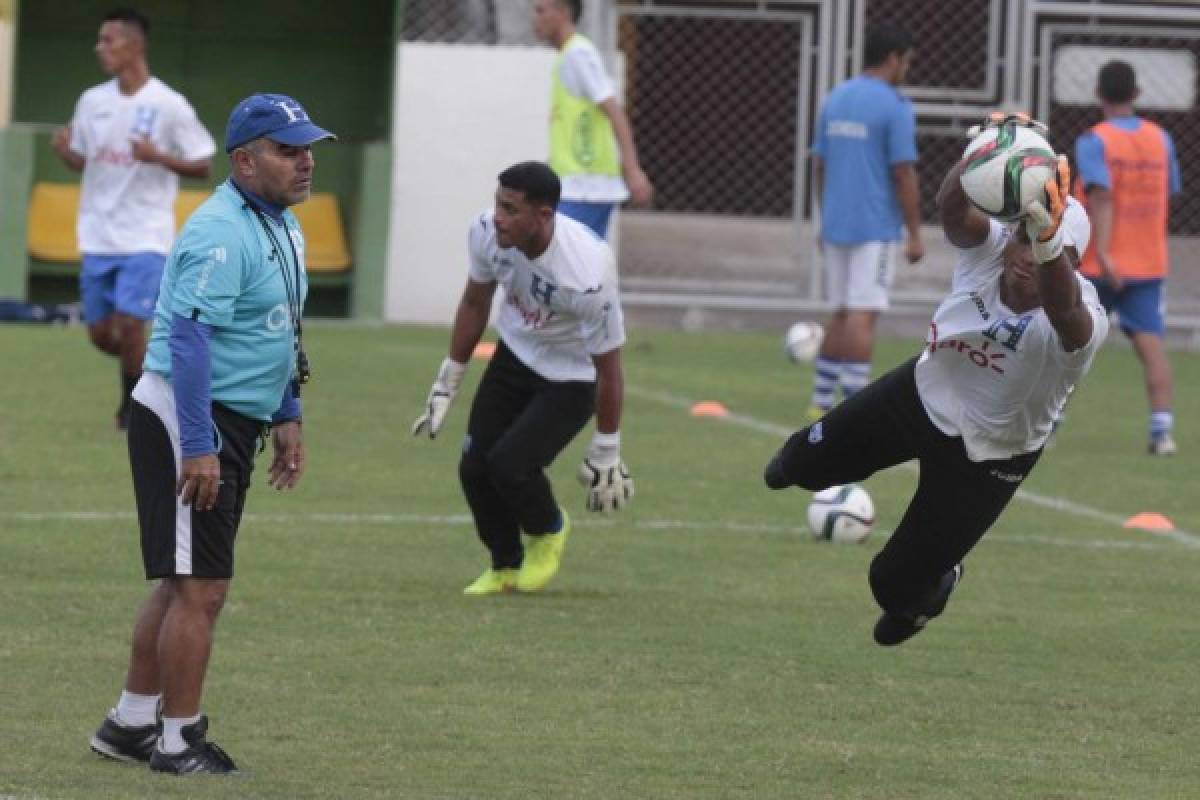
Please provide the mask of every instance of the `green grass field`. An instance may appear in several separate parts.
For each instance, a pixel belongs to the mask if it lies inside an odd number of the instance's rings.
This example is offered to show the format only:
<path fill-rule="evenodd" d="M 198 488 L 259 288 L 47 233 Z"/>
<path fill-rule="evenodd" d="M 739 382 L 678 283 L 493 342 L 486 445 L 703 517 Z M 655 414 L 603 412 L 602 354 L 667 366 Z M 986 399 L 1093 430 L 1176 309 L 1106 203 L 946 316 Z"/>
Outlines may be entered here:
<path fill-rule="evenodd" d="M 301 489 L 285 495 L 268 490 L 261 465 L 239 541 L 238 572 L 219 630 L 205 701 L 214 735 L 247 772 L 238 779 L 172 779 L 101 761 L 87 750 L 87 738 L 121 689 L 132 617 L 144 592 L 124 442 L 110 428 L 117 392 L 116 364 L 91 351 L 81 330 L 5 327 L 0 333 L 6 375 L 0 391 L 0 798 L 920 798 L 1194 798 L 1200 796 L 1200 581 L 1200 538 L 1124 531 L 1118 521 L 1140 510 L 1164 512 L 1184 531 L 1200 531 L 1195 485 L 1200 450 L 1200 356 L 1176 355 L 1180 457 L 1156 461 L 1143 454 L 1145 415 L 1140 373 L 1128 349 L 1108 348 L 1075 396 L 1065 430 L 1025 486 L 1039 497 L 1076 503 L 1069 512 L 1018 499 L 969 559 L 967 576 L 944 616 L 904 647 L 883 651 L 870 640 L 876 611 L 865 579 L 880 532 L 859 547 L 818 544 L 804 531 L 805 492 L 767 492 L 761 468 L 782 438 L 772 430 L 800 426 L 809 373 L 785 362 L 777 336 L 638 331 L 626 349 L 625 457 L 638 483 L 635 505 L 620 517 L 587 517 L 573 476 L 586 435 L 552 468 L 556 489 L 577 522 L 560 577 L 541 595 L 466 599 L 459 592 L 486 565 L 458 489 L 455 465 L 471 392 L 461 396 L 442 438 L 415 442 L 407 434 L 446 346 L 445 330 L 313 325 L 308 338 L 316 377 L 305 397 L 310 468 Z M 914 483 L 915 473 L 899 468 L 868 480 L 883 532 L 895 525 Z M 731 422 L 692 418 L 680 407 L 693 400 L 720 400 L 741 417 Z M 890 366 L 915 350 L 914 342 L 883 342 L 876 363 Z"/>

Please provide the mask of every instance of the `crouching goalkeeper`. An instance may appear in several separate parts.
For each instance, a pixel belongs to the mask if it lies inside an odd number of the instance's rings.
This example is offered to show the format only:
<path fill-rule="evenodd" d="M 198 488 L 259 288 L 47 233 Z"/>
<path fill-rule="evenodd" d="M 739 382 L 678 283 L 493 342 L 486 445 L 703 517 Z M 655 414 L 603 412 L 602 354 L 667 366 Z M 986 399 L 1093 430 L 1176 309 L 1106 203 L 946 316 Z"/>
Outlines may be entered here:
<path fill-rule="evenodd" d="M 487 326 L 497 285 L 504 289 L 496 326 L 501 338 L 473 399 L 459 469 L 461 483 L 480 539 L 490 553 L 491 566 L 463 591 L 468 595 L 541 591 L 557 573 L 571 525 L 567 513 L 558 505 L 544 471 L 596 413 L 596 432 L 577 476 L 587 489 L 587 508 L 595 512 L 622 509 L 633 496 L 633 482 L 619 454 L 623 385 L 620 350 L 626 338 L 615 280 L 614 256 L 609 246 L 581 224 L 556 212 L 560 196 L 560 180 L 545 163 L 522 161 L 499 174 L 493 209 L 474 218 L 468 234 L 468 281 L 455 315 L 448 357 L 443 362 L 412 434 L 435 437 L 461 384 L 468 360 Z"/>

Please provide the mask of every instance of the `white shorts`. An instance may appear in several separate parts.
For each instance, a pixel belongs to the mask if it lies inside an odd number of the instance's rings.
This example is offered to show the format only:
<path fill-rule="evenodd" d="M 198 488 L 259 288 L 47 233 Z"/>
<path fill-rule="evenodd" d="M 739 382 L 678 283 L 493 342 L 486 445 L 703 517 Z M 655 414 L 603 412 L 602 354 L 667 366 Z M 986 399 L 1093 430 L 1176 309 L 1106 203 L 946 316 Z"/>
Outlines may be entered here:
<path fill-rule="evenodd" d="M 889 307 L 889 293 L 894 277 L 897 242 L 873 241 L 852 245 L 843 245 L 828 243 L 823 244 L 823 258 L 826 298 L 834 309 L 865 310 L 883 311 Z"/>

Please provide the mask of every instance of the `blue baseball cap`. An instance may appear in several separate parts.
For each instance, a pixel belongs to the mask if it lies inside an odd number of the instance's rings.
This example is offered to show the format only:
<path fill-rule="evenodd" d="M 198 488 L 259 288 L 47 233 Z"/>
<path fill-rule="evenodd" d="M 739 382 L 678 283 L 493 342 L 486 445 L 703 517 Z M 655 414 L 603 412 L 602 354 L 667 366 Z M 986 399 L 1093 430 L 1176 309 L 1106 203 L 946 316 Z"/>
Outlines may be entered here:
<path fill-rule="evenodd" d="M 253 140 L 264 137 L 285 145 L 302 146 L 326 139 L 336 140 L 336 136 L 313 123 L 301 105 L 292 98 L 281 94 L 259 93 L 246 98 L 237 104 L 230 115 L 225 134 L 225 149 L 227 153 Z"/>

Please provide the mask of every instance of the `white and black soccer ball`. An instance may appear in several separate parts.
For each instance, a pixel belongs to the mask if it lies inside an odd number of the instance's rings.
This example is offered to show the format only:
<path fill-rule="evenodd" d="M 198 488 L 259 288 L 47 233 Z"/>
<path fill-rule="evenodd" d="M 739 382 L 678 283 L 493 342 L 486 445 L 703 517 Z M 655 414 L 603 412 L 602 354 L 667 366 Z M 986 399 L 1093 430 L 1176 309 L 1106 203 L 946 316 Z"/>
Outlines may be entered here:
<path fill-rule="evenodd" d="M 1055 178 L 1057 168 L 1056 155 L 1046 139 L 1030 127 L 1009 124 L 985 130 L 972 140 L 964 153 L 967 164 L 959 180 L 968 199 L 981 211 L 1003 222 L 1016 221 L 1030 202 L 1037 200 L 1049 209 L 1049 203 L 1045 190 L 1046 182 Z"/>
<path fill-rule="evenodd" d="M 813 535 L 817 540 L 844 543 L 856 543 L 864 541 L 872 530 L 875 514 L 873 501 L 865 489 L 855 483 L 827 488 L 814 494 L 807 511 L 808 524 Z"/>
<path fill-rule="evenodd" d="M 824 329 L 819 323 L 801 321 L 790 326 L 785 336 L 784 347 L 787 356 L 793 363 L 810 363 L 815 359 L 824 337 Z"/>

